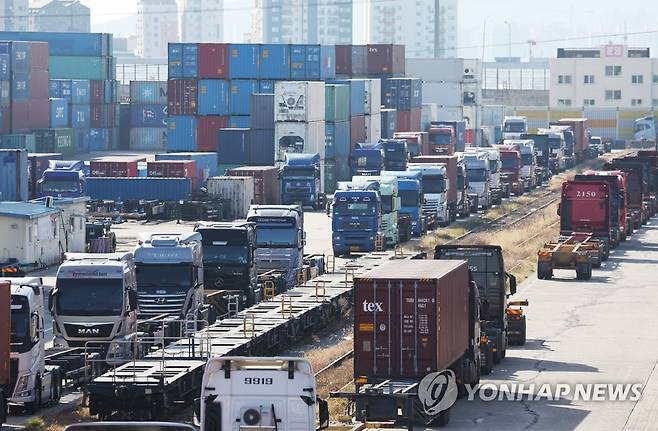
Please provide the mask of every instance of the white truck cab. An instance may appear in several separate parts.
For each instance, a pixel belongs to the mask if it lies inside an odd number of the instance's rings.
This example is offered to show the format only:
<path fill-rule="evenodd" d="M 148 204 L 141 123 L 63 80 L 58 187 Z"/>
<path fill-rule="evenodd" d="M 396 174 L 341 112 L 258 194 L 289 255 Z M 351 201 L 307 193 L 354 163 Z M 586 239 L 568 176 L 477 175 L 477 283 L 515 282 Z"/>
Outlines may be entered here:
<path fill-rule="evenodd" d="M 489 161 L 489 156 L 488 152 L 482 151 L 477 151 L 480 149 L 475 148 L 466 150 L 461 156 L 466 166 L 469 182 L 469 192 L 476 195 L 478 204 L 484 211 L 494 203 L 491 192 L 492 182 L 492 178 Z"/>
<path fill-rule="evenodd" d="M 201 385 L 200 411 L 201 431 L 306 431 L 318 429 L 316 425 L 317 412 L 319 411 L 320 430 L 326 428 L 329 421 L 327 403 L 317 398 L 315 377 L 310 362 L 304 358 L 280 357 L 269 358 L 261 357 L 215 357 L 207 362 Z"/>
<path fill-rule="evenodd" d="M 503 140 L 514 139 L 520 139 L 522 135 L 528 133 L 528 126 L 527 117 L 523 116 L 505 116 L 503 123 Z"/>
<path fill-rule="evenodd" d="M 525 191 L 529 191 L 537 186 L 535 172 L 537 164 L 533 140 L 525 139 L 515 139 L 513 140 L 505 140 L 503 144 L 511 146 L 518 146 L 523 164 L 523 167 L 521 168 L 520 175 L 525 185 Z"/>

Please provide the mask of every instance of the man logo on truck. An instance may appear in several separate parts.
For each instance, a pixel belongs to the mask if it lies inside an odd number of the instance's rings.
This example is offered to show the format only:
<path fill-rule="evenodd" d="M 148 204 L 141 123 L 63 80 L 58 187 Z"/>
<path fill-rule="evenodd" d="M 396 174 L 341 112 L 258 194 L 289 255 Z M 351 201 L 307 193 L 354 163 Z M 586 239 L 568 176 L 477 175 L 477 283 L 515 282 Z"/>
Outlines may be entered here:
<path fill-rule="evenodd" d="M 451 369 L 438 372 L 433 372 L 425 376 L 421 381 L 418 388 L 418 396 L 421 403 L 426 414 L 431 415 L 436 415 L 450 408 L 457 401 L 458 391 L 455 375 Z"/>
<path fill-rule="evenodd" d="M 364 301 L 363 304 L 363 311 L 366 312 L 383 312 L 382 303 L 374 302 L 370 302 Z"/>

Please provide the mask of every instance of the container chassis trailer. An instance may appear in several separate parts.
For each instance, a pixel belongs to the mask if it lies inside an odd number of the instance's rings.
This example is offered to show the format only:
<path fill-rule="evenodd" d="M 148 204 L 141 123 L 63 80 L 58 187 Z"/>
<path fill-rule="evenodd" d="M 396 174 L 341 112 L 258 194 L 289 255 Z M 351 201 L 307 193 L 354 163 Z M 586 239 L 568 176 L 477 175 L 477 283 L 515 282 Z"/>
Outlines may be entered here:
<path fill-rule="evenodd" d="M 592 276 L 592 268 L 598 268 L 601 266 L 604 244 L 599 240 L 586 233 L 572 233 L 574 234 L 560 236 L 557 240 L 547 243 L 538 251 L 537 272 L 537 278 L 544 280 L 550 280 L 553 276 L 553 271 L 557 269 L 576 270 L 576 275 L 578 280 L 590 280 Z"/>

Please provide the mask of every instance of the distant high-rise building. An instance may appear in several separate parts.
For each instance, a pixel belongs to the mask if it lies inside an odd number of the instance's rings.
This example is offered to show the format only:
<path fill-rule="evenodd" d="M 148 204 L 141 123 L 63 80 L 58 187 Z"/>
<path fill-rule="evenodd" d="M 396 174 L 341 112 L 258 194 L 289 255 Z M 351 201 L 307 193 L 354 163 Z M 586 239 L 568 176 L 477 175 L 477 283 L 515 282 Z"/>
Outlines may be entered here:
<path fill-rule="evenodd" d="M 29 4 L 28 0 L 0 0 L 0 13 L 2 17 L 0 21 L 0 29 L 6 31 L 29 31 Z"/>
<path fill-rule="evenodd" d="M 136 55 L 143 58 L 157 58 L 162 59 L 167 58 L 168 52 L 168 42 L 179 42 L 178 19 L 178 10 L 176 0 L 138 0 L 137 29 L 137 42 Z"/>
<path fill-rule="evenodd" d="M 90 32 L 91 27 L 90 22 L 90 9 L 82 4 L 77 0 L 53 0 L 40 7 L 34 7 L 30 9 L 30 31 L 53 32 Z"/>
<path fill-rule="evenodd" d="M 418 0 L 414 1 L 398 0 L 391 0 L 383 2 L 379 0 L 369 0 L 367 10 L 368 20 L 367 42 L 374 44 L 385 44 L 392 43 L 406 45 L 406 58 L 449 58 L 457 56 L 458 33 L 458 0 Z"/>
<path fill-rule="evenodd" d="M 223 12 L 224 0 L 183 0 L 182 21 L 182 42 L 202 42 L 206 43 L 215 42 L 223 42 L 223 24 L 224 14 Z"/>
<path fill-rule="evenodd" d="M 352 23 L 353 9 L 352 2 L 341 0 L 262 0 L 261 6 L 262 12 L 262 37 L 263 43 L 300 43 L 323 44 L 352 44 Z"/>

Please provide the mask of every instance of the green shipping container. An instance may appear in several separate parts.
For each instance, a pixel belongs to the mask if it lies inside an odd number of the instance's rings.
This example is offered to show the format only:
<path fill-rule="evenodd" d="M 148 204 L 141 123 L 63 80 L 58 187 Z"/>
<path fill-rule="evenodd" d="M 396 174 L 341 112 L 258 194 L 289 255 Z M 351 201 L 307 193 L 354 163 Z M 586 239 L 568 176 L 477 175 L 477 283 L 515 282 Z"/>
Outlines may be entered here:
<path fill-rule="evenodd" d="M 336 162 L 335 160 L 325 160 L 324 165 L 324 186 L 325 194 L 332 194 L 336 191 L 336 187 L 337 183 L 335 174 Z"/>
<path fill-rule="evenodd" d="M 48 129 L 39 129 L 35 131 L 36 152 L 43 153 L 61 153 L 64 159 L 75 156 L 76 150 L 74 140 L 74 130 L 70 128 L 52 128 Z"/>
<path fill-rule="evenodd" d="M 50 79 L 77 79 L 104 80 L 108 79 L 108 72 L 112 66 L 111 58 L 107 57 L 60 56 L 49 56 L 49 71 Z"/>
<path fill-rule="evenodd" d="M 11 134 L 7 135 L 0 135 L 0 149 L 27 149 L 29 153 L 36 152 L 36 148 L 35 137 L 33 134 Z"/>
<path fill-rule="evenodd" d="M 325 85 L 325 121 L 330 122 L 335 122 L 350 121 L 350 87 L 347 85 L 333 84 Z"/>

